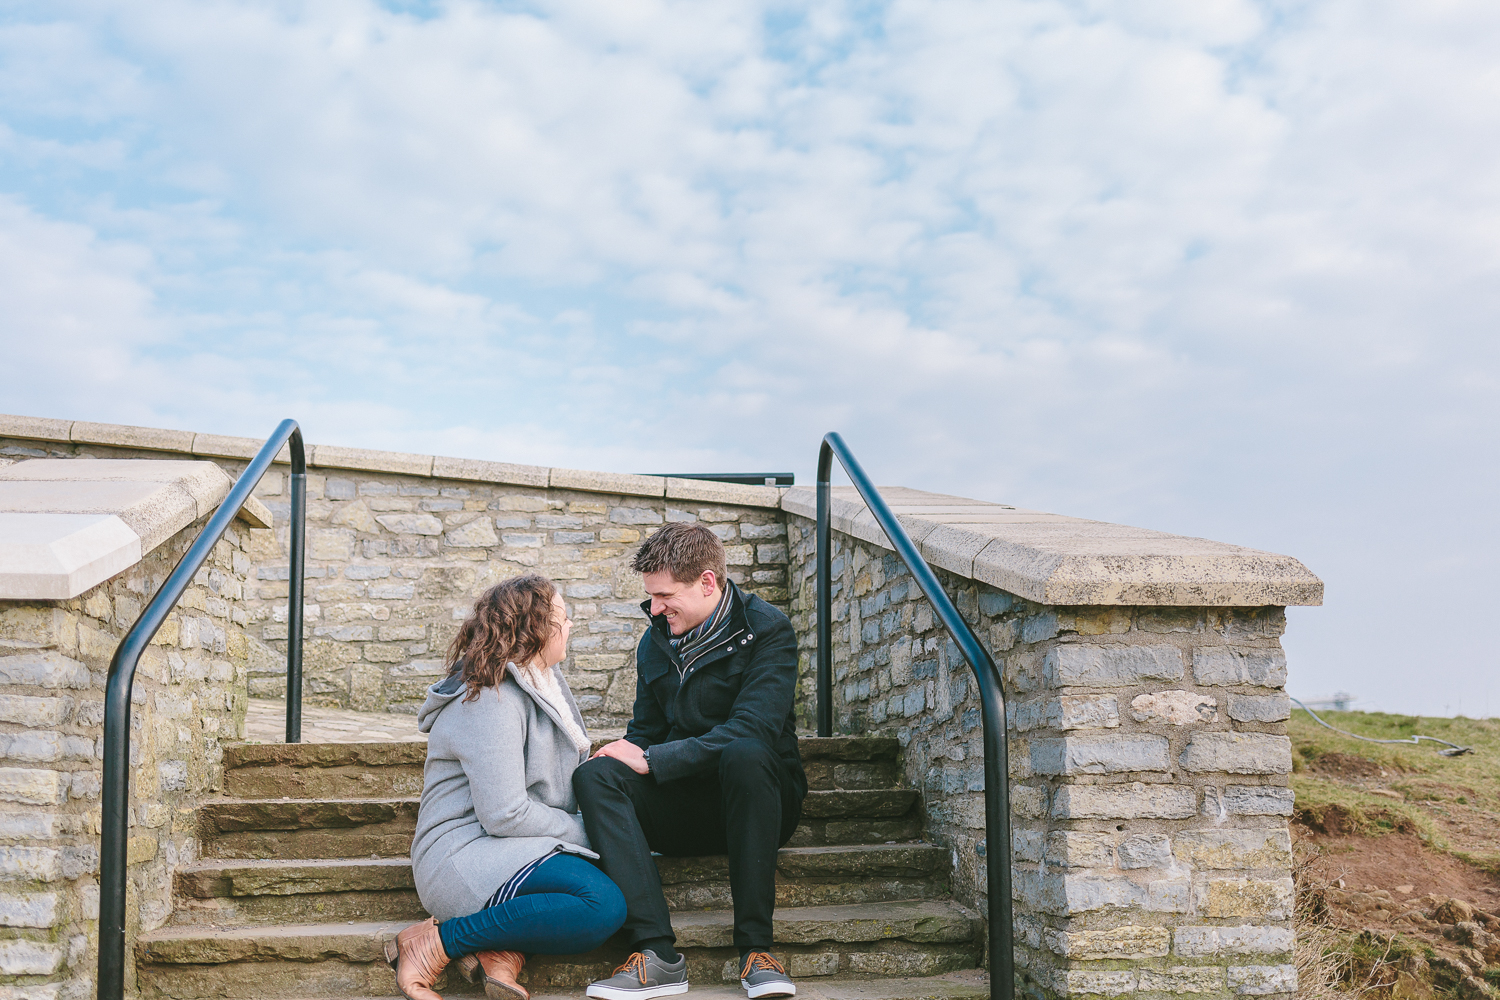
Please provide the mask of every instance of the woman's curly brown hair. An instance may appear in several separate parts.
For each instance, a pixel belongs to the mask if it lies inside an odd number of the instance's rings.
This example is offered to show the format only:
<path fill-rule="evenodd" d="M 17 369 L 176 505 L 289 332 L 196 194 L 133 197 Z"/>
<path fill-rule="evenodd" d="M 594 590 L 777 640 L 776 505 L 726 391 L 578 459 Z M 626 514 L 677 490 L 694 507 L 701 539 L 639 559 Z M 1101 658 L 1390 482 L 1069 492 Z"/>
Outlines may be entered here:
<path fill-rule="evenodd" d="M 450 676 L 461 669 L 467 690 L 465 702 L 476 700 L 485 687 L 497 686 L 504 678 L 507 663 L 527 664 L 541 654 L 554 632 L 552 600 L 558 591 L 547 577 L 537 574 L 526 574 L 503 581 L 484 592 L 448 648 L 445 659 Z"/>

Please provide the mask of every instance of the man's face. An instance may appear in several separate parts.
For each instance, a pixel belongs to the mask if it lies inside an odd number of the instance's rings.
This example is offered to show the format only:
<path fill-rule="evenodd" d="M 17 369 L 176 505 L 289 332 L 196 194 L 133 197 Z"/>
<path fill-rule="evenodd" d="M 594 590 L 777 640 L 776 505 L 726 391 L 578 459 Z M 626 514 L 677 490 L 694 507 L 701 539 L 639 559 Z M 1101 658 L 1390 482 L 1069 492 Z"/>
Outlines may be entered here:
<path fill-rule="evenodd" d="M 653 573 L 643 574 L 643 584 L 651 599 L 650 612 L 652 616 L 665 615 L 672 635 L 681 635 L 705 621 L 713 611 L 722 595 L 713 571 L 705 571 L 697 580 L 687 583 L 676 581 L 668 570 Z"/>

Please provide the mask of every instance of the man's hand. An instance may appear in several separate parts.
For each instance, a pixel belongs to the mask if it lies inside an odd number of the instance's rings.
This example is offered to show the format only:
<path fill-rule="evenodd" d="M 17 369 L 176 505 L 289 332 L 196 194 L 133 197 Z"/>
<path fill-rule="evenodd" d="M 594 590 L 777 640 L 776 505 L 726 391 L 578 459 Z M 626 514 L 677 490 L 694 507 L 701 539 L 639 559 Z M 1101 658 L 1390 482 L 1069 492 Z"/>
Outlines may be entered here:
<path fill-rule="evenodd" d="M 620 739 L 610 743 L 599 749 L 594 755 L 595 757 L 604 756 L 611 757 L 624 763 L 637 773 L 642 775 L 649 774 L 643 751 L 633 743 L 624 739 Z"/>

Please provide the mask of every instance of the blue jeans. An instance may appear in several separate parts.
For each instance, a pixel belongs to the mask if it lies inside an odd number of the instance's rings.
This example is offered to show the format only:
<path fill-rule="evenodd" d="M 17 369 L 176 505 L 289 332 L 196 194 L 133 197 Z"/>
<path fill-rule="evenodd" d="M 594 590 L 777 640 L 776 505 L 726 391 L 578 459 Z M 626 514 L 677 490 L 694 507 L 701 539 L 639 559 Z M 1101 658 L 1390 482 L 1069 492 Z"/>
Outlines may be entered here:
<path fill-rule="evenodd" d="M 527 877 L 511 900 L 467 916 L 440 922 L 438 929 L 443 947 L 450 959 L 485 950 L 551 954 L 581 954 L 599 947 L 623 924 L 626 913 L 624 898 L 617 886 L 588 860 L 570 853 L 558 853 L 548 858 Z"/>

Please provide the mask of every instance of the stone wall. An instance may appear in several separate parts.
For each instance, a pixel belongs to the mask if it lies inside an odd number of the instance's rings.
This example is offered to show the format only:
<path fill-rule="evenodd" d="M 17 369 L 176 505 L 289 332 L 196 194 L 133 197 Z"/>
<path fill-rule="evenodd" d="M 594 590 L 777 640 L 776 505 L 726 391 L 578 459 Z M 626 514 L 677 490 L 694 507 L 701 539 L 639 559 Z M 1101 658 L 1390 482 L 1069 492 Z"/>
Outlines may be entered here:
<path fill-rule="evenodd" d="M 590 726 L 607 729 L 624 727 L 634 698 L 634 648 L 645 626 L 639 577 L 627 568 L 636 547 L 650 531 L 669 520 L 702 521 L 725 541 L 730 577 L 784 610 L 787 602 L 785 529 L 776 488 L 560 469 L 312 445 L 309 450 L 304 653 L 304 705 L 415 713 L 426 688 L 441 674 L 444 651 L 478 595 L 495 582 L 526 571 L 544 572 L 563 588 L 575 624 L 565 669 Z M 0 415 L 0 462 L 28 458 L 206 458 L 236 478 L 261 442 L 185 432 Z M 262 480 L 256 494 L 275 514 L 275 529 L 251 529 L 246 542 L 251 567 L 243 604 L 249 619 L 251 697 L 282 698 L 285 692 L 288 466 L 278 465 Z"/>
<path fill-rule="evenodd" d="M 332 472 L 309 475 L 306 636 L 304 649 L 305 703 L 413 713 L 442 668 L 445 649 L 482 590 L 510 576 L 535 570 L 555 580 L 566 596 L 574 626 L 565 670 L 587 720 L 592 726 L 619 727 L 628 720 L 635 693 L 634 650 L 647 622 L 638 605 L 646 596 L 629 562 L 643 537 L 668 520 L 705 522 L 726 544 L 731 579 L 785 608 L 785 529 L 778 509 L 711 502 L 384 474 Z M 279 698 L 285 690 L 286 502 L 281 476 L 271 474 L 257 494 L 277 516 L 277 531 L 250 531 L 256 578 L 247 601 L 255 642 L 251 671 L 251 695 Z"/>
<path fill-rule="evenodd" d="M 97 948 L 99 823 L 104 681 L 116 645 L 206 521 L 204 517 L 149 554 L 136 566 L 68 601 L 0 601 L 0 908 L 0 998 L 44 1000 L 92 997 Z M 243 738 L 249 645 L 243 627 L 250 621 L 242 602 L 249 565 L 246 528 L 235 523 L 143 656 L 133 686 L 132 761 L 127 936 L 164 924 L 170 913 L 173 870 L 197 857 L 195 808 L 201 798 L 221 787 L 221 741 Z"/>
<path fill-rule="evenodd" d="M 1049 606 L 1029 601 L 991 585 L 939 569 L 943 587 L 1002 669 L 1009 722 L 1018 987 L 1031 995 L 1162 993 L 1269 995 L 1295 990 L 1292 961 L 1289 754 L 1282 607 Z M 984 840 L 983 751 L 977 690 L 970 671 L 901 561 L 887 548 L 834 531 L 833 580 L 835 730 L 896 735 L 904 745 L 906 778 L 925 795 L 928 840 L 952 848 L 958 896 L 983 911 L 989 846 Z M 789 516 L 793 619 L 802 638 L 804 696 L 809 705 L 815 643 L 815 545 L 812 520 Z"/>

